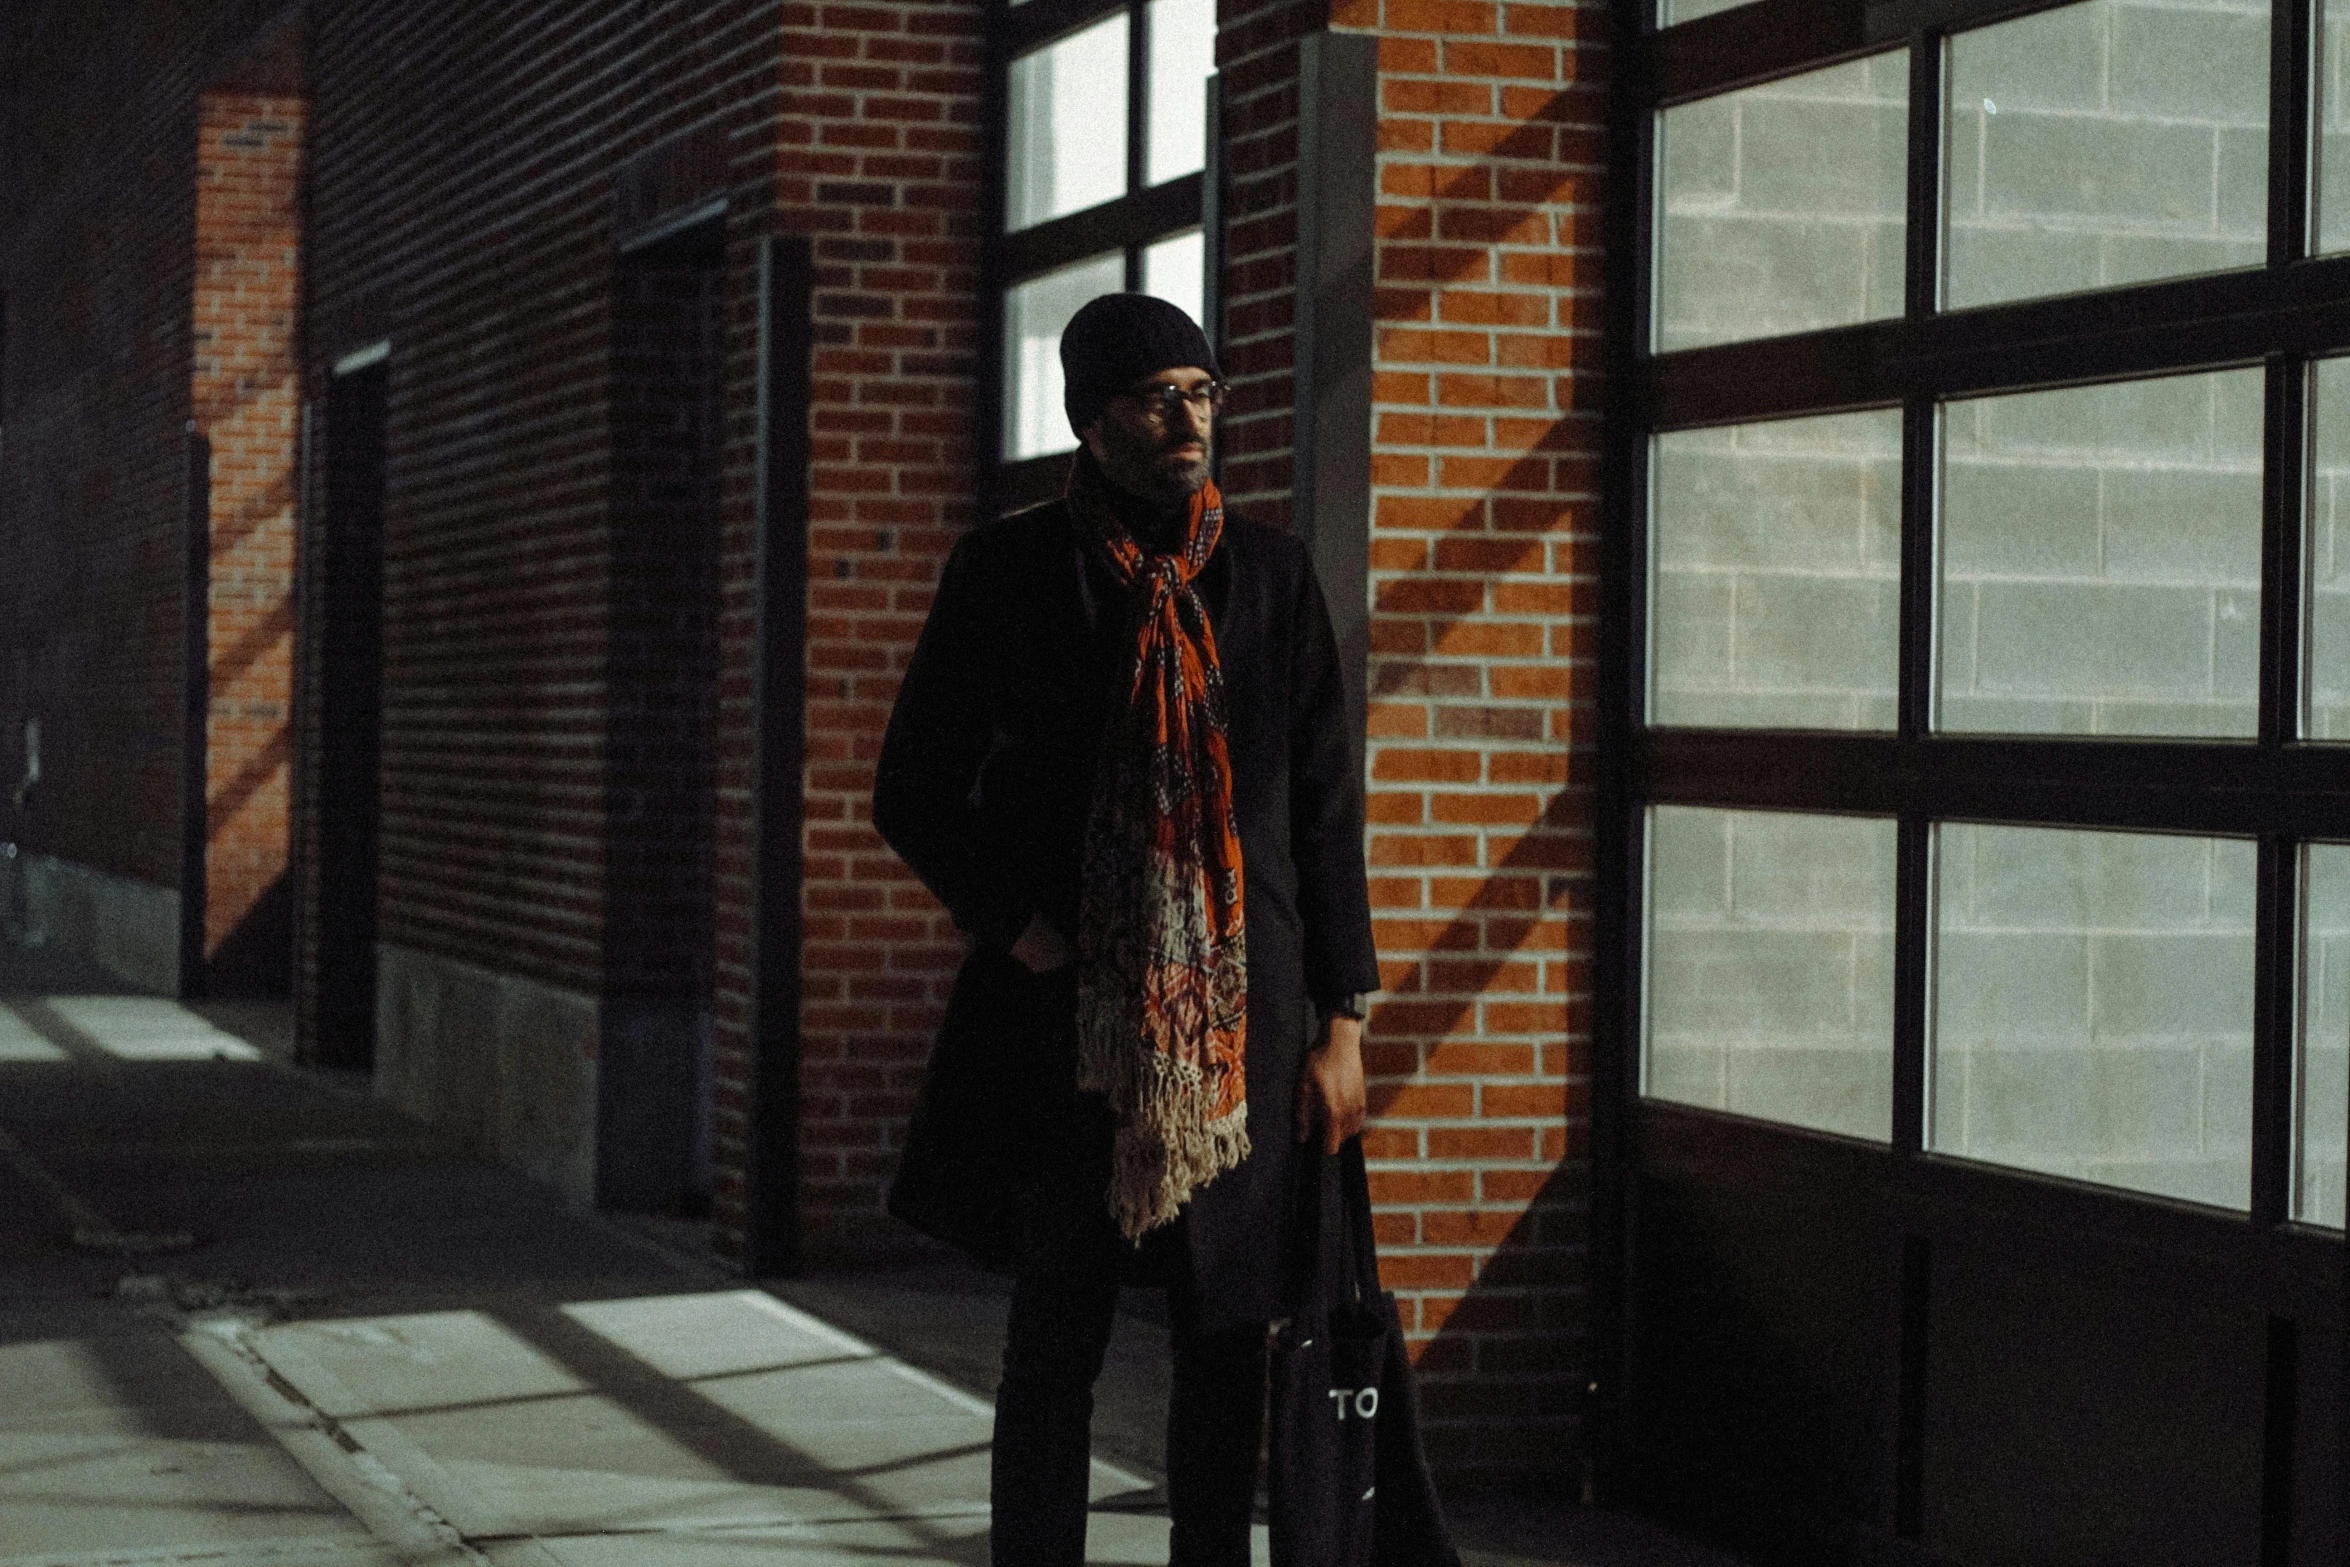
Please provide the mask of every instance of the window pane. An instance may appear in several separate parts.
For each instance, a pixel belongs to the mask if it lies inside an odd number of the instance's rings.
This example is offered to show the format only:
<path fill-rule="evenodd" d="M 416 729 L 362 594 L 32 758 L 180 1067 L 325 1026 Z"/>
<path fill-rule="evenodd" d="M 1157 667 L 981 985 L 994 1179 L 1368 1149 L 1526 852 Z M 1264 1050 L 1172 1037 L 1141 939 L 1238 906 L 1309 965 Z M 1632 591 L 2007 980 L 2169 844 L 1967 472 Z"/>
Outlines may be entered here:
<path fill-rule="evenodd" d="M 2313 249 L 2319 254 L 2350 249 L 2350 7 L 2337 0 L 2318 0 L 2317 133 L 2311 177 L 2313 213 Z"/>
<path fill-rule="evenodd" d="M 1213 0 L 1150 0 L 1148 8 L 1149 77 L 1148 130 L 1146 181 L 1152 186 L 1205 167 L 1206 78 L 1214 71 L 1216 20 Z"/>
<path fill-rule="evenodd" d="M 2248 736 L 2256 732 L 2264 381 L 2250 369 L 1956 402 L 1944 408 L 1940 568 L 1940 727 L 1963 732 Z"/>
<path fill-rule="evenodd" d="M 1732 9 L 1754 2 L 1751 0 L 1659 0 L 1658 26 L 1669 26 Z"/>
<path fill-rule="evenodd" d="M 2342 1228 L 2345 1214 L 2346 1106 L 2350 1106 L 2350 845 L 2317 844 L 2304 850 L 2302 886 L 2301 1019 L 2298 1062 L 2295 1074 L 2295 1166 L 2293 1216 L 2300 1221 Z"/>
<path fill-rule="evenodd" d="M 1954 35 L 1949 41 L 1944 305 L 1953 308 L 2259 264 L 2265 261 L 2271 7 L 2242 0 L 2093 0 Z"/>
<path fill-rule="evenodd" d="M 1202 321 L 1205 255 L 1202 231 L 1194 229 L 1148 246 L 1143 253 L 1143 291 L 1180 306 L 1195 322 Z"/>
<path fill-rule="evenodd" d="M 1898 655 L 1901 415 L 1897 409 L 1663 434 L 1654 440 L 1650 721 L 1655 724 L 1887 730 L 1895 725 Z"/>
<path fill-rule="evenodd" d="M 2350 740 L 2350 360 L 2327 360 L 2314 367 L 2312 390 L 2314 435 L 2305 568 L 2304 735 L 2310 739 Z"/>
<path fill-rule="evenodd" d="M 1663 110 L 1660 116 L 1656 348 L 1662 350 L 1774 335 L 1899 315 L 1903 307 L 1907 54 L 1899 51 Z"/>
<path fill-rule="evenodd" d="M 1072 450 L 1077 444 L 1063 408 L 1064 378 L 1058 354 L 1059 337 L 1076 310 L 1100 294 L 1120 291 L 1124 283 L 1124 253 L 1111 251 L 1008 288 L 1005 297 L 1005 368 L 1003 450 L 1008 461 Z"/>
<path fill-rule="evenodd" d="M 1126 192 L 1128 17 L 1122 11 L 1011 63 L 1007 135 L 1007 229 L 1014 231 L 1121 196 Z"/>
<path fill-rule="evenodd" d="M 2031 828 L 1945 825 L 1938 832 L 1928 1146 L 1941 1153 L 2242 1210 L 2249 1202 L 2256 852 L 2250 841 Z"/>
<path fill-rule="evenodd" d="M 1652 1097 L 1879 1141 L 1890 1140 L 1896 825 L 1888 820 L 1659 806 L 1649 812 L 1644 1092 Z"/>

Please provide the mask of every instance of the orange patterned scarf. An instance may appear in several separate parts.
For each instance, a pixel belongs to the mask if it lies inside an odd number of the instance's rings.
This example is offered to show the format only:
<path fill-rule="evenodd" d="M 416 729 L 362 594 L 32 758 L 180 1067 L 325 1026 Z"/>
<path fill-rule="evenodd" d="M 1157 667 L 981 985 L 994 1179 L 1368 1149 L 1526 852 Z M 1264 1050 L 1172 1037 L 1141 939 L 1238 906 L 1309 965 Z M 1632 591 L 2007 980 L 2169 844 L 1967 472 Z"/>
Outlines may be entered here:
<path fill-rule="evenodd" d="M 1108 725 L 1085 840 L 1079 936 L 1078 1087 L 1105 1095 L 1117 1120 L 1109 1208 L 1129 1241 L 1172 1220 L 1195 1189 L 1247 1158 L 1245 1074 L 1246 988 L 1241 846 L 1234 824 L 1224 688 L 1211 624 L 1192 583 L 1217 546 L 1223 519 L 1220 495 L 1211 482 L 1193 497 L 1180 554 L 1148 554 L 1114 514 L 1091 462 L 1074 463 L 1068 499 L 1082 541 L 1134 592 L 1135 655 L 1124 708 Z"/>

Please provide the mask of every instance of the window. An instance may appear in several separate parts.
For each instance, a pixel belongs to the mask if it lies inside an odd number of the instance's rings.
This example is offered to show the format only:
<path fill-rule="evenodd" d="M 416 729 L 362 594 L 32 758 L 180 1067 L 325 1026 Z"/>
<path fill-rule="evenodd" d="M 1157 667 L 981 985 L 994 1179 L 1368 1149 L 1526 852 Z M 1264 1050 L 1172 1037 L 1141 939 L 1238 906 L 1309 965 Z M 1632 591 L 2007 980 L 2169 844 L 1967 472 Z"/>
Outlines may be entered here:
<path fill-rule="evenodd" d="M 1668 432 L 1655 440 L 1652 459 L 1651 721 L 1674 725 L 1892 730 L 1898 648 L 1901 418 L 1897 409 Z"/>
<path fill-rule="evenodd" d="M 2259 370 L 2239 369 L 1950 401 L 1941 408 L 1937 601 L 1940 625 L 1937 724 L 1949 732 L 2250 736 L 2256 734 L 2261 543 L 2262 376 Z"/>
<path fill-rule="evenodd" d="M 997 458 L 1000 497 L 1019 504 L 1059 476 L 1059 456 L 1077 445 L 1063 413 L 1058 337 L 1075 310 L 1099 294 L 1134 289 L 1161 295 L 1202 318 L 1210 253 L 1203 230 L 1205 172 L 1209 162 L 1208 108 L 1215 42 L 1214 0 L 1012 0 L 997 17 L 1002 40 L 1003 192 L 996 241 L 1000 285 Z"/>
<path fill-rule="evenodd" d="M 1953 34 L 1948 43 L 1944 165 L 1944 303 L 1958 307 L 2260 264 L 2266 255 L 2270 8 L 2219 0 L 2150 6 L 2139 0 L 2088 0 Z"/>
<path fill-rule="evenodd" d="M 1636 934 L 1611 1021 L 1644 1098 L 1860 1139 L 1975 1180 L 2026 1174 L 2194 1204 L 2241 1224 L 2342 1226 L 2350 1001 L 2350 403 L 2350 241 L 2349 7 L 2224 0 L 1954 0 L 1908 9 L 1834 0 L 1654 0 L 1637 290 L 1611 304 L 1634 356 L 1609 504 L 1635 545 L 1608 589 L 1628 636 L 1607 687 L 1624 766 L 1615 924 Z"/>
<path fill-rule="evenodd" d="M 1665 109 L 1658 122 L 1660 211 L 1654 341 L 1661 350 L 1882 318 L 1900 314 L 1905 227 L 1904 196 L 1907 56 L 1897 51 Z"/>
<path fill-rule="evenodd" d="M 2300 1003 L 2294 1098 L 2295 1111 L 2293 1217 L 2339 1229 L 2344 1223 L 2346 1153 L 2350 1155 L 2350 1131 L 2345 1124 L 2345 1108 L 2350 1105 L 2350 845 L 2321 843 L 2308 845 L 2302 855 Z"/>
<path fill-rule="evenodd" d="M 1944 823 L 1935 829 L 1928 1147 L 1970 1158 L 2235 1209 L 2249 1206 L 2256 846 L 2246 839 Z"/>
<path fill-rule="evenodd" d="M 1895 824 L 1888 819 L 1657 807 L 1649 814 L 1646 1092 L 1655 1097 L 1879 1141 L 1889 1138 L 1892 1044 Z"/>

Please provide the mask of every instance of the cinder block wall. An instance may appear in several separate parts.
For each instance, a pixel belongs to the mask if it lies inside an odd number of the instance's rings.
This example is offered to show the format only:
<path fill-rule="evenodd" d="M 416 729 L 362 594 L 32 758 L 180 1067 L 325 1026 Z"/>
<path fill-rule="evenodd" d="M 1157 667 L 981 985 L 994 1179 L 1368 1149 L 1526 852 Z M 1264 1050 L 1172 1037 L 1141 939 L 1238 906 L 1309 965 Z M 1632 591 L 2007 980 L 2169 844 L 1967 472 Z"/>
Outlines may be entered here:
<path fill-rule="evenodd" d="M 2241 840 L 1949 824 L 1936 833 L 1937 918 L 1931 1146 L 1957 1154 L 2238 1209 L 2249 1207 L 2256 846 Z"/>
<path fill-rule="evenodd" d="M 1728 339 L 1771 335 L 1900 314 L 1903 300 L 1907 55 L 1898 50 L 1667 109 L 1661 123 L 1656 348 L 1667 350 Z M 1802 155 L 1822 144 L 1838 149 L 1833 161 Z"/>
<path fill-rule="evenodd" d="M 1890 819 L 1660 806 L 1650 819 L 1646 864 L 1650 941 L 1646 965 L 1649 1030 L 1644 1087 L 1654 1097 L 1881 1141 L 1891 1126 L 1896 824 Z"/>
<path fill-rule="evenodd" d="M 2013 24 L 1957 35 L 1950 58 L 1953 115 L 1947 147 L 1952 183 L 1946 301 L 1957 307 L 2028 293 L 2068 292 L 2184 273 L 2260 264 L 2265 258 L 2270 12 L 2255 0 L 2116 0 L 2103 5 L 2060 8 Z"/>
<path fill-rule="evenodd" d="M 1939 505 L 1937 724 L 1956 732 L 2244 735 L 2256 727 L 2262 393 L 2256 368 L 1956 402 L 1944 408 L 1934 457 Z M 1951 825 L 1937 831 L 1932 1147 L 2206 1202 L 2240 1206 L 2248 1106 L 2253 868 L 2247 845 L 2119 834 L 2067 834 Z M 2049 11 L 1954 39 L 1945 302 L 1959 307 L 2259 261 L 2266 127 L 2267 13 L 2235 0 L 2117 3 Z M 1898 409 L 1664 435 L 1655 460 L 1654 717 L 1665 723 L 1891 729 L 1898 646 Z M 1878 1139 L 1889 1130 L 1891 823 L 1660 810 L 1651 824 L 1650 1092 Z M 1665 111 L 1658 339 L 1668 347 L 1888 316 L 1900 310 L 1906 56 L 1895 52 Z M 2335 900 L 2330 856 L 2312 856 L 2310 976 L 2323 986 Z M 2322 457 L 2315 504 L 2319 621 L 2329 625 L 2331 488 Z M 2339 1077 L 2322 990 L 2308 995 L 2312 1081 Z M 2305 1171 L 2313 1211 L 2336 1211 L 2337 1161 Z M 2340 419 L 2329 369 L 2316 378 L 2321 453 Z M 2114 177 L 2151 148 L 2162 171 L 2145 182 Z M 1771 948 L 1806 958 L 1767 981 Z M 2321 683 L 2312 717 L 2323 733 L 2332 699 Z"/>
<path fill-rule="evenodd" d="M 1901 416 L 1897 409 L 1670 432 L 1657 439 L 1651 470 L 1653 585 L 1650 712 L 1652 721 L 1671 725 L 1768 724 L 1813 729 L 1892 728 L 1896 718 L 1899 594 Z"/>
<path fill-rule="evenodd" d="M 2350 1105 L 2350 845 L 2315 845 L 2308 851 L 2302 963 L 2303 1082 L 2296 1108 L 2305 1149 L 2296 1200 L 2298 1213 L 2310 1223 L 2340 1225 L 2345 1213 L 2346 1105 Z"/>

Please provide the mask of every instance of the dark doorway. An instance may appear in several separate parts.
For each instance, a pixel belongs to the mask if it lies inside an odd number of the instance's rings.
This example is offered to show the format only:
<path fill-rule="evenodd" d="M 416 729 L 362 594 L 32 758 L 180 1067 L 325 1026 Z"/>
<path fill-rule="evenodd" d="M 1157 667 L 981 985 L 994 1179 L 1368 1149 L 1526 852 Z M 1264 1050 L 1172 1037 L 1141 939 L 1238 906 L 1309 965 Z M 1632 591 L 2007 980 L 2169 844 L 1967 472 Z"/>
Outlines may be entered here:
<path fill-rule="evenodd" d="M 360 1070 L 372 1068 L 375 1041 L 379 778 L 382 674 L 382 566 L 388 364 L 380 359 L 333 375 L 326 396 L 321 540 L 319 665 L 316 682 L 320 743 L 317 850 L 316 1025 L 314 1059 L 321 1065 Z"/>
<path fill-rule="evenodd" d="M 599 1078 L 598 1200 L 603 1206 L 697 1221 L 709 1216 L 713 1184 L 713 871 L 717 790 L 720 427 L 723 383 L 723 218 L 716 217 L 621 254 L 614 274 L 612 375 L 611 606 L 607 660 L 605 982 Z"/>

